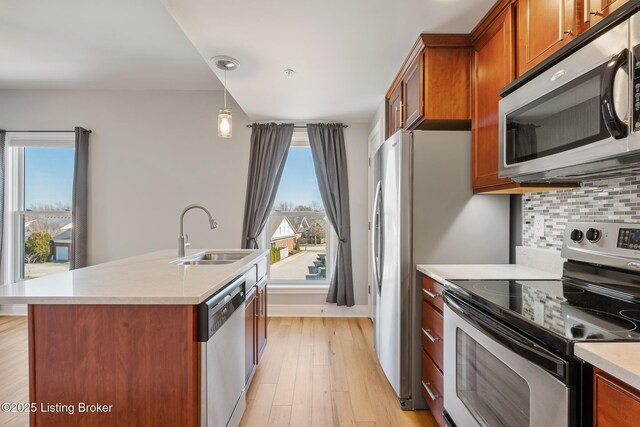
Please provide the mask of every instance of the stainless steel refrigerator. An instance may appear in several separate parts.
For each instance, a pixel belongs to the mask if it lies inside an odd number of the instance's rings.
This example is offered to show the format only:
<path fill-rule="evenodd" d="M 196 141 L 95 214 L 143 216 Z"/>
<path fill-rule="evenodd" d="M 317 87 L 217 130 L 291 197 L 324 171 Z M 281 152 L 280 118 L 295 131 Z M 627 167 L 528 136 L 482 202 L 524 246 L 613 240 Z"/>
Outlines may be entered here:
<path fill-rule="evenodd" d="M 471 133 L 464 131 L 399 131 L 388 139 L 376 152 L 373 161 L 374 175 L 372 226 L 374 333 L 375 348 L 381 365 L 403 408 L 408 409 L 422 409 L 426 405 L 420 394 L 421 378 L 421 295 L 416 264 L 463 264 L 508 263 L 509 245 L 509 195 L 474 195 L 471 186 Z"/>

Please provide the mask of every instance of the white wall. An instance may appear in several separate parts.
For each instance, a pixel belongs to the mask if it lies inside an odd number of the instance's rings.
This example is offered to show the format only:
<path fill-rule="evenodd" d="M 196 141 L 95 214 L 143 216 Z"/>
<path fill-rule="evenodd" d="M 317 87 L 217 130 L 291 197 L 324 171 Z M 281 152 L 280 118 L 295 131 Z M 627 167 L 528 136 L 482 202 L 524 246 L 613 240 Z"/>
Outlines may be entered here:
<path fill-rule="evenodd" d="M 89 176 L 89 263 L 94 264 L 165 248 L 177 248 L 178 216 L 188 203 L 200 203 L 210 208 L 218 223 L 218 229 L 209 231 L 203 212 L 190 212 L 186 218 L 185 228 L 195 248 L 234 248 L 240 245 L 249 152 L 250 129 L 245 127 L 249 120 L 231 99 L 234 116 L 233 139 L 221 139 L 217 137 L 216 111 L 222 106 L 222 93 L 215 91 L 0 91 L 0 128 L 11 130 L 64 130 L 79 126 L 91 129 Z M 367 141 L 370 128 L 367 124 L 351 124 L 345 129 L 349 174 L 355 300 L 358 305 L 367 304 Z M 322 304 L 326 295 L 280 295 L 289 304 Z M 269 302 L 278 303 L 278 295 L 273 295 Z"/>
<path fill-rule="evenodd" d="M 11 130 L 66 130 L 78 125 L 91 129 L 89 169 L 89 262 L 93 264 L 165 248 L 177 248 L 178 218 L 181 211 L 188 203 L 201 203 L 211 210 L 218 223 L 218 229 L 211 231 L 203 213 L 197 211 L 187 214 L 185 226 L 194 247 L 230 248 L 240 246 L 248 160 L 250 129 L 246 128 L 247 118 L 232 100 L 234 116 L 233 139 L 217 138 L 217 111 L 222 105 L 222 93 L 217 91 L 0 91 L 0 128 Z"/>

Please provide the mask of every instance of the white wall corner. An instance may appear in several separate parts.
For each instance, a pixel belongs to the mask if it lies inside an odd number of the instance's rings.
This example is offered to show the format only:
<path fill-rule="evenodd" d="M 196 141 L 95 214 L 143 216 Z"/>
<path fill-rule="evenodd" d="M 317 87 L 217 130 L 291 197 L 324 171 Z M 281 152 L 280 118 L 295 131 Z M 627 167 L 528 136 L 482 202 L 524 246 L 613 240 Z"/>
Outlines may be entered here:
<path fill-rule="evenodd" d="M 331 304 L 303 305 L 293 304 L 268 304 L 267 310 L 269 317 L 369 317 L 369 305 L 355 305 L 351 307 L 339 306 Z"/>

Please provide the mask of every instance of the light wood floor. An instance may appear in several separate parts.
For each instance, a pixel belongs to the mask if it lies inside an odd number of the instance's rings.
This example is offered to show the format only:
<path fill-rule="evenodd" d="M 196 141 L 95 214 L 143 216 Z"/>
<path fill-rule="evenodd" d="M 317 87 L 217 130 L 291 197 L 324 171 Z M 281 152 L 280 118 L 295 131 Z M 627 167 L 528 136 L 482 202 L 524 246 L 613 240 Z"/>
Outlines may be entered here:
<path fill-rule="evenodd" d="M 272 426 L 276 427 L 374 426 L 437 426 L 429 411 L 403 412 L 398 405 L 393 391 L 386 379 L 377 360 L 373 347 L 372 321 L 362 318 L 270 318 L 268 328 L 268 344 L 247 395 L 247 408 L 241 425 L 248 427 Z"/>
<path fill-rule="evenodd" d="M 0 317 L 0 403 L 8 402 L 25 403 L 29 401 L 28 396 L 28 345 L 27 322 L 26 317 Z M 0 410 L 0 427 L 23 427 L 28 425 L 28 415 L 23 413 L 5 413 Z"/>
<path fill-rule="evenodd" d="M 280 427 L 377 426 L 420 426 L 435 427 L 436 423 L 427 411 L 405 412 L 401 411 L 376 359 L 372 341 L 372 323 L 369 319 L 355 318 L 269 318 L 268 344 L 247 395 L 247 408 L 241 426 L 251 427 L 270 426 Z M 28 402 L 28 350 L 26 317 L 0 317 L 0 402 Z M 0 427 L 28 426 L 28 417 L 24 414 L 0 412 Z"/>

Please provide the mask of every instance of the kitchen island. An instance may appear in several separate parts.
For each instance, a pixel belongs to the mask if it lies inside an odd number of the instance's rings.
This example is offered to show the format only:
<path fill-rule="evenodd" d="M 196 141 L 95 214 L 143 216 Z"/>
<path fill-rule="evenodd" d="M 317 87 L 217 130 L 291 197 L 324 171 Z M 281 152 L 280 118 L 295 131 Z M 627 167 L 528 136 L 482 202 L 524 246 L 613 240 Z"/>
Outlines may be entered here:
<path fill-rule="evenodd" d="M 266 270 L 265 252 L 257 250 L 237 261 L 218 265 L 176 265 L 174 252 L 166 250 L 0 287 L 0 304 L 28 304 L 29 354 L 29 392 L 31 405 L 22 409 L 30 412 L 30 426 L 117 425 L 198 425 L 200 421 L 201 389 L 201 343 L 196 340 L 196 307 L 241 274 L 247 275 L 247 284 L 255 284 L 258 269 Z"/>

